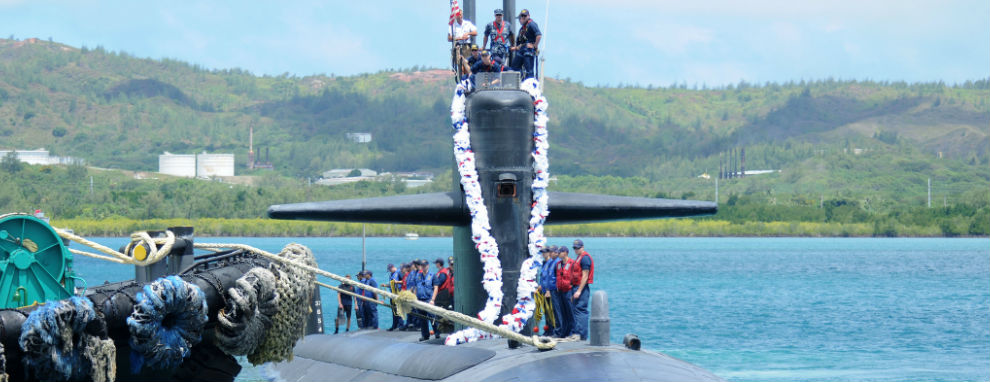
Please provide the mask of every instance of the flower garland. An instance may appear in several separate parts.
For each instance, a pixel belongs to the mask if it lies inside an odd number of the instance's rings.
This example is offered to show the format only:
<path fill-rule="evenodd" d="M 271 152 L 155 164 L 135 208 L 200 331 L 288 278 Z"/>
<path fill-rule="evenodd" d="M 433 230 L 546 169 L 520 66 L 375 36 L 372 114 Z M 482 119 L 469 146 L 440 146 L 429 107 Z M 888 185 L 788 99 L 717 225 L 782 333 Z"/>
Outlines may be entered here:
<path fill-rule="evenodd" d="M 468 208 L 472 217 L 472 238 L 480 254 L 484 272 L 482 283 L 489 297 L 482 311 L 478 313 L 478 319 L 491 323 L 499 314 L 503 297 L 500 265 L 497 244 L 491 234 L 487 210 L 484 204 L 475 163 L 475 156 L 470 144 L 469 127 L 465 111 L 467 94 L 473 89 L 469 79 L 458 84 L 452 102 L 451 115 L 454 131 L 454 151 Z M 517 285 L 517 302 L 511 314 L 503 316 L 500 327 L 519 332 L 533 313 L 536 304 L 532 297 L 536 289 L 536 276 L 543 262 L 539 252 L 545 245 L 543 225 L 549 213 L 547 187 L 549 175 L 547 154 L 548 148 L 546 124 L 548 120 L 546 114 L 547 102 L 541 93 L 538 81 L 530 78 L 521 84 L 521 88 L 529 93 L 534 103 L 534 144 L 532 153 L 534 174 L 532 185 L 533 198 L 528 235 L 529 240 L 528 249 L 530 255 L 521 265 L 519 281 Z M 445 345 L 454 345 L 494 337 L 494 335 L 474 328 L 468 328 L 452 334 L 446 338 Z"/>

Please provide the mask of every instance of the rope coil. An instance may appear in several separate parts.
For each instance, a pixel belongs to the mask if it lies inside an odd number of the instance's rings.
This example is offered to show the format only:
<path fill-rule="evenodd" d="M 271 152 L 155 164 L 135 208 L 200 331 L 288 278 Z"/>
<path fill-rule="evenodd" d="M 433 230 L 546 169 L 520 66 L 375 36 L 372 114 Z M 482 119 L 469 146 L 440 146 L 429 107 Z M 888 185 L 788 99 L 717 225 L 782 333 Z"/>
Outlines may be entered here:
<path fill-rule="evenodd" d="M 204 293 L 195 285 L 184 280 L 177 276 L 167 276 L 144 286 L 143 291 L 138 293 L 133 313 L 127 319 L 130 336 L 132 373 L 137 373 L 145 366 L 156 369 L 173 369 L 179 366 L 190 353 L 192 347 L 201 342 L 201 333 L 206 322 L 208 309 Z"/>
<path fill-rule="evenodd" d="M 234 286 L 225 291 L 225 308 L 218 313 L 218 324 L 216 328 L 216 345 L 226 353 L 232 355 L 247 355 L 255 351 L 267 332 L 273 326 L 273 318 L 279 310 L 279 297 L 276 291 L 277 277 L 270 271 L 261 267 L 255 267 L 237 280 Z"/>
<path fill-rule="evenodd" d="M 33 377 L 40 380 L 71 380 L 87 378 L 100 382 L 113 381 L 116 375 L 116 349 L 113 341 L 106 337 L 106 327 L 101 316 L 94 310 L 93 304 L 87 297 L 71 297 L 71 299 L 48 302 L 30 314 L 22 325 L 22 332 L 18 342 L 23 352 L 22 359 L 27 373 L 34 373 Z M 91 333 L 88 329 L 100 333 Z"/>
<path fill-rule="evenodd" d="M 303 245 L 293 243 L 286 246 L 276 258 L 286 262 L 272 263 L 270 270 L 277 277 L 276 290 L 279 300 L 279 307 L 273 318 L 273 324 L 263 340 L 254 353 L 248 355 L 248 359 L 251 363 L 256 365 L 267 362 L 279 362 L 293 359 L 292 350 L 297 340 L 305 336 L 306 319 L 310 311 L 310 304 L 316 280 L 315 275 L 297 267 L 285 266 L 289 264 L 301 264 L 315 268 L 317 264 L 313 252 Z"/>

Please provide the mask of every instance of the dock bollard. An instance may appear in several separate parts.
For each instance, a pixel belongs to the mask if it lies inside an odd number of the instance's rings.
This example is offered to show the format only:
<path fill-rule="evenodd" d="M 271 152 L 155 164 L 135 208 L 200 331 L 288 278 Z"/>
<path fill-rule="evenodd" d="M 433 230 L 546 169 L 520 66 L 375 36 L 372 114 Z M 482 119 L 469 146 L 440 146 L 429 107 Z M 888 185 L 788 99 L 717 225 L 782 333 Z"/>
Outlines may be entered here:
<path fill-rule="evenodd" d="M 591 297 L 591 313 L 589 329 L 589 344 L 592 346 L 608 346 L 610 343 L 610 323 L 607 293 L 603 291 L 595 291 Z"/>

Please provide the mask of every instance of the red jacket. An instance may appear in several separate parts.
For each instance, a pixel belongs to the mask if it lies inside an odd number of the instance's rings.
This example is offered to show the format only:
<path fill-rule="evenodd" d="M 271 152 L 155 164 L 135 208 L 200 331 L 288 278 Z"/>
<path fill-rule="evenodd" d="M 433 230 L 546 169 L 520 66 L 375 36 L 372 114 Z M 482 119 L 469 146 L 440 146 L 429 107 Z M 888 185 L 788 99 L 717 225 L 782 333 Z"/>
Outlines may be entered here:
<path fill-rule="evenodd" d="M 574 260 L 569 257 L 558 262 L 556 271 L 557 281 L 557 292 L 568 292 L 572 289 L 571 276 L 572 268 L 579 265 L 576 265 Z"/>

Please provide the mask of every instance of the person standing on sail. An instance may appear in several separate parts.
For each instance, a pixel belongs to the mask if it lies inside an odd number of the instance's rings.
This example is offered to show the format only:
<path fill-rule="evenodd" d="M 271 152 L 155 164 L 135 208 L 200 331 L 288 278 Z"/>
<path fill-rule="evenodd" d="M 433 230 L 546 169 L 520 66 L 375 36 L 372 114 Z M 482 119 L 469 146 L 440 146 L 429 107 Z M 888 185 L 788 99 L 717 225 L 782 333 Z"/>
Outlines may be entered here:
<path fill-rule="evenodd" d="M 470 48 L 474 39 L 477 34 L 477 29 L 472 22 L 463 18 L 463 13 L 455 1 L 452 5 L 451 12 L 451 17 L 449 21 L 448 34 L 447 41 L 454 43 L 452 54 L 452 67 L 462 75 L 470 72 L 470 66 L 465 62 L 466 57 L 470 56 Z"/>
<path fill-rule="evenodd" d="M 504 63 L 509 62 L 509 48 L 511 47 L 514 36 L 511 23 L 503 20 L 503 12 L 501 8 L 494 11 L 495 17 L 495 21 L 486 25 L 482 47 L 488 49 L 493 57 Z M 488 42 L 491 41 L 490 47 Z"/>
<path fill-rule="evenodd" d="M 536 23 L 529 18 L 530 14 L 527 9 L 523 9 L 518 16 L 521 27 L 517 37 L 517 44 L 510 49 L 516 52 L 513 58 L 512 69 L 523 72 L 523 78 L 526 79 L 535 77 L 534 67 L 539 43 L 542 37 L 542 33 Z"/>

